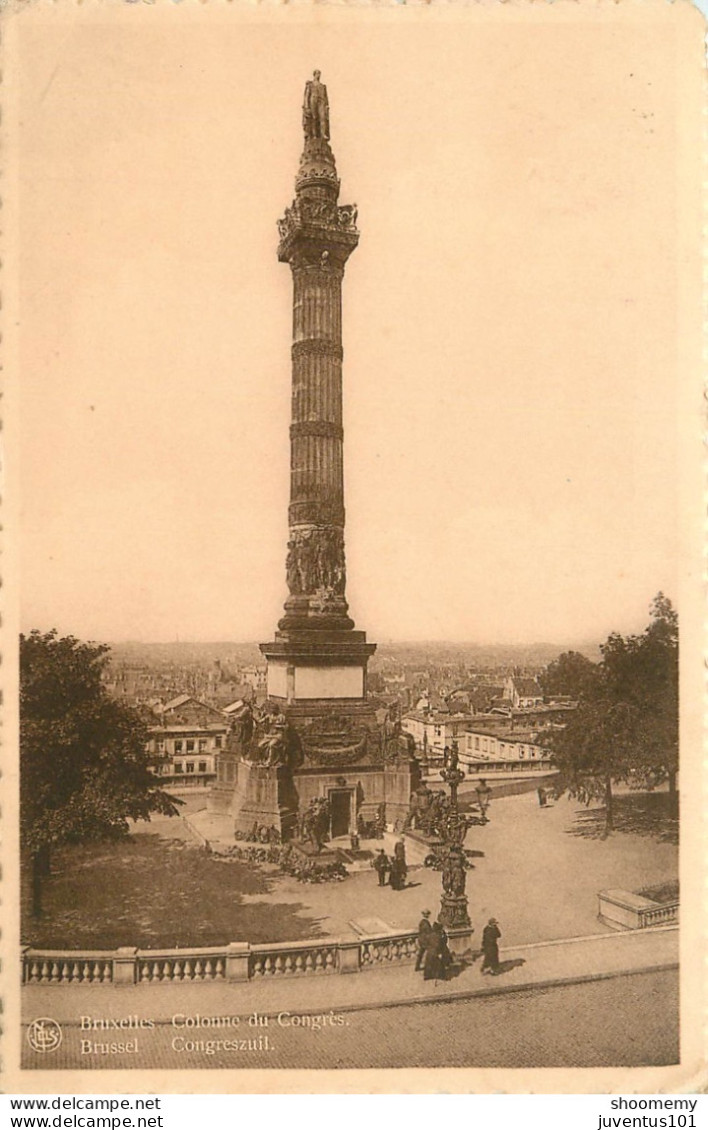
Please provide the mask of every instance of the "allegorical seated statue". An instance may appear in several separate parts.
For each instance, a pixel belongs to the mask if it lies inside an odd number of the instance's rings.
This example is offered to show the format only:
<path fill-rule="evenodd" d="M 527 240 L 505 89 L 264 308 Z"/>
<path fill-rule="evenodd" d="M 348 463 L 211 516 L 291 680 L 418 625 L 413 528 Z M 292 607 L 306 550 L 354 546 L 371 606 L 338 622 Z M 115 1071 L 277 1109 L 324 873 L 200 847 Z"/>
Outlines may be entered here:
<path fill-rule="evenodd" d="M 287 723 L 284 717 L 277 716 L 271 721 L 269 730 L 258 741 L 259 757 L 259 763 L 269 768 L 287 764 L 289 755 L 290 737 Z"/>
<path fill-rule="evenodd" d="M 320 70 L 314 70 L 313 79 L 306 83 L 303 106 L 303 127 L 306 139 L 320 138 L 329 141 L 329 111 L 327 91 L 326 86 L 320 82 Z"/>

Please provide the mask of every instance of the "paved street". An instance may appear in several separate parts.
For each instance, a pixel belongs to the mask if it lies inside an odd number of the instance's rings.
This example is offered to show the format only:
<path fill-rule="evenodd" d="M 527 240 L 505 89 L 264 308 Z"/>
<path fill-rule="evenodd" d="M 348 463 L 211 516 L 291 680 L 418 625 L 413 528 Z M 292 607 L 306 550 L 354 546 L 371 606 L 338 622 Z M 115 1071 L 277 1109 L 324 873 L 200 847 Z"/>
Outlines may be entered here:
<path fill-rule="evenodd" d="M 277 1068 L 458 1067 L 651 1066 L 678 1062 L 678 974 L 674 971 L 660 971 L 582 984 L 441 1003 L 419 1004 L 327 1014 L 318 1029 L 293 1025 L 293 1015 L 267 1018 L 268 1024 L 239 1029 L 191 1030 L 164 1025 L 137 1035 L 138 1052 L 127 1055 L 80 1055 L 79 1030 L 67 1032 L 62 1045 L 52 1056 L 52 1068 L 155 1068 L 178 1070 L 189 1068 Z M 207 1054 L 208 1040 L 232 1040 L 232 1049 Z M 92 1040 L 124 1039 L 132 1033 L 92 1033 Z M 48 1067 L 47 1057 L 33 1056 L 25 1067 Z M 192 1041 L 205 1041 L 200 1050 L 186 1050 Z M 242 1039 L 252 1047 L 241 1050 Z"/>

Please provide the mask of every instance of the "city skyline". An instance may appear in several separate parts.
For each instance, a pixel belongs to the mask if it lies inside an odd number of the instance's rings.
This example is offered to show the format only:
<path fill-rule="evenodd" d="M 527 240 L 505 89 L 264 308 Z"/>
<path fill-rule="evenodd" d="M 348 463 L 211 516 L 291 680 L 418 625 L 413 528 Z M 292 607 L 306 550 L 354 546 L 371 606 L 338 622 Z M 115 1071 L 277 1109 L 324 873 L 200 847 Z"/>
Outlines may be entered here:
<path fill-rule="evenodd" d="M 267 639 L 285 594 L 291 296 L 289 271 L 276 261 L 277 219 L 290 201 L 302 141 L 298 109 L 303 79 L 319 66 L 330 93 L 332 143 L 346 200 L 358 203 L 361 245 L 347 272 L 344 299 L 344 391 L 347 593 L 352 613 L 374 640 L 524 643 L 642 631 L 657 590 L 677 599 L 676 452 L 676 145 L 671 79 L 656 27 L 643 29 L 633 71 L 625 37 L 558 27 L 530 59 L 526 39 L 468 27 L 457 48 L 433 29 L 413 74 L 360 25 L 346 44 L 338 30 L 303 27 L 267 34 L 279 68 L 276 82 L 261 73 L 259 28 L 244 24 L 217 50 L 209 28 L 162 42 L 158 82 L 143 32 L 139 48 L 128 27 L 109 45 L 90 24 L 72 37 L 67 65 L 51 80 L 50 51 L 36 50 L 23 73 L 23 178 L 22 308 L 24 325 L 22 626 L 114 641 Z M 357 49 L 380 82 L 357 83 Z M 207 97 L 195 77 L 207 55 L 213 72 Z M 572 52 L 582 40 L 585 69 L 580 83 Z M 656 39 L 655 66 L 644 68 Z M 34 91 L 46 89 L 39 113 Z"/>

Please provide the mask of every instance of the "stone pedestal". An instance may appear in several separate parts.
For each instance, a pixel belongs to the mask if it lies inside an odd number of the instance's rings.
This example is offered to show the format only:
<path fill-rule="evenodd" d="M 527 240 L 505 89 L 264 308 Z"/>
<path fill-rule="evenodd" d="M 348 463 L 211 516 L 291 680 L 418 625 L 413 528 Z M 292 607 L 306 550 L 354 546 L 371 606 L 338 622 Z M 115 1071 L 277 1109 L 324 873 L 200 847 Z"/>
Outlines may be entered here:
<path fill-rule="evenodd" d="M 130 986 L 135 984 L 136 980 L 137 948 L 133 947 L 119 947 L 116 951 L 113 961 L 113 984 Z"/>
<path fill-rule="evenodd" d="M 284 766 L 270 767 L 242 760 L 237 763 L 237 778 L 229 810 L 234 818 L 235 832 L 249 833 L 255 824 L 275 829 L 283 840 L 293 834 L 296 824 L 297 802 L 290 771 Z"/>
<path fill-rule="evenodd" d="M 444 893 L 441 898 L 441 905 L 438 917 L 446 930 L 469 927 L 471 923 L 468 912 L 468 903 L 466 895 L 449 895 Z"/>
<path fill-rule="evenodd" d="M 339 957 L 338 970 L 339 974 L 358 973 L 360 970 L 360 959 L 361 943 L 359 938 L 353 936 L 350 938 L 344 938 L 340 941 L 338 949 Z"/>
<path fill-rule="evenodd" d="M 454 957 L 461 957 L 468 953 L 472 947 L 472 936 L 474 932 L 473 927 L 469 926 L 455 928 L 446 926 L 446 931 L 448 934 L 448 942 L 449 948 Z"/>
<path fill-rule="evenodd" d="M 250 947 L 248 943 L 230 943 L 227 948 L 225 976 L 227 981 L 249 981 L 249 961 Z"/>
<path fill-rule="evenodd" d="M 332 849 L 325 844 L 319 852 L 314 845 L 299 840 L 295 840 L 292 845 L 294 852 L 298 854 L 304 862 L 317 864 L 323 866 L 336 863 L 340 861 L 340 857 L 338 851 Z"/>

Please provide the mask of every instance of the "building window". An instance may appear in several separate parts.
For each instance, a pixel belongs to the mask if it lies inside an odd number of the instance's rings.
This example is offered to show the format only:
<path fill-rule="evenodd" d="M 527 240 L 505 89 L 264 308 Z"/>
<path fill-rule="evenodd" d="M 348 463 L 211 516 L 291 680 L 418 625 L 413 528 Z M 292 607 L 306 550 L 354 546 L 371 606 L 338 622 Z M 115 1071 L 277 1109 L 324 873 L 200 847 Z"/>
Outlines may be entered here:
<path fill-rule="evenodd" d="M 183 766 L 182 762 L 174 762 L 174 769 L 175 773 L 179 774 L 183 774 Z"/>
<path fill-rule="evenodd" d="M 195 744 L 194 739 L 188 739 L 186 743 L 186 749 L 187 753 L 194 752 L 195 748 Z"/>
<path fill-rule="evenodd" d="M 215 748 L 217 749 L 221 749 L 222 747 L 222 736 L 220 735 L 216 735 L 215 738 Z"/>
<path fill-rule="evenodd" d="M 195 768 L 195 764 L 192 760 L 192 762 L 187 762 L 186 765 L 186 771 L 189 775 L 189 773 L 194 773 Z"/>
<path fill-rule="evenodd" d="M 165 748 L 165 743 L 164 739 L 159 739 L 157 742 L 157 751 L 164 754 Z"/>
<path fill-rule="evenodd" d="M 183 751 L 183 742 L 180 740 L 175 740 L 174 745 L 174 750 L 175 754 L 181 754 Z"/>
<path fill-rule="evenodd" d="M 207 747 L 207 739 L 199 739 L 198 746 L 199 752 L 204 752 Z"/>
<path fill-rule="evenodd" d="M 478 736 L 476 739 L 475 737 L 475 747 L 478 751 L 480 748 L 480 740 Z"/>
<path fill-rule="evenodd" d="M 207 772 L 207 762 L 205 761 L 200 761 L 199 764 L 199 773 L 203 773 Z"/>

